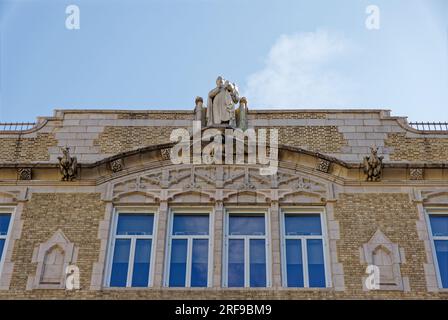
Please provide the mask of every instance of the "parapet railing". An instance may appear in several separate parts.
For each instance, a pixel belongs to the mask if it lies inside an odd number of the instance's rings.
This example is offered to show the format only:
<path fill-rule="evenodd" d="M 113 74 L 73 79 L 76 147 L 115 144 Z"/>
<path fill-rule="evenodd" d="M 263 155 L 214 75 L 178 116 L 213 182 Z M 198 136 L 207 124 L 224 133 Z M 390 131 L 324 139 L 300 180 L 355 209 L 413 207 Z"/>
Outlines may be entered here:
<path fill-rule="evenodd" d="M 20 132 L 28 130 L 33 128 L 34 126 L 35 128 L 36 123 L 32 122 L 26 122 L 2 123 L 0 121 L 0 133 L 1 131 L 12 132 Z"/>
<path fill-rule="evenodd" d="M 408 125 L 417 130 L 424 131 L 448 131 L 448 122 L 410 122 Z"/>

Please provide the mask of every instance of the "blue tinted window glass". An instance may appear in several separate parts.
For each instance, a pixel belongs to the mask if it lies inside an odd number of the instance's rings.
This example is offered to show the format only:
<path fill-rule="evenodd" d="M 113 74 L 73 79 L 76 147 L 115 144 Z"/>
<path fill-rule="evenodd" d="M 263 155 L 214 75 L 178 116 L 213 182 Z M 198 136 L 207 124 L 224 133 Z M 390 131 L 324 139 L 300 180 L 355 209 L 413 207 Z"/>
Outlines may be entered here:
<path fill-rule="evenodd" d="M 250 287 L 266 287 L 266 255 L 265 240 L 261 239 L 255 239 L 257 240 L 252 239 L 250 242 Z"/>
<path fill-rule="evenodd" d="M 125 287 L 127 280 L 128 270 L 130 251 L 130 240 L 117 239 L 115 243 L 114 253 L 112 267 L 111 275 L 110 286 L 117 287 Z"/>
<path fill-rule="evenodd" d="M 285 225 L 286 235 L 321 235 L 321 222 L 319 214 L 286 214 L 285 217 Z"/>
<path fill-rule="evenodd" d="M 169 287 L 185 287 L 186 273 L 187 248 L 187 239 L 173 239 L 172 241 L 170 263 L 170 268 Z"/>
<path fill-rule="evenodd" d="M 264 215 L 262 216 L 245 216 L 229 215 L 229 235 L 265 235 L 265 219 Z"/>
<path fill-rule="evenodd" d="M 436 252 L 439 268 L 439 272 L 441 277 L 442 283 L 442 287 L 444 288 L 448 288 L 448 241 L 442 241 L 436 240 L 438 241 L 434 241 Z"/>
<path fill-rule="evenodd" d="M 309 282 L 309 287 L 325 287 L 325 273 L 324 260 L 322 240 L 318 239 L 316 240 L 307 240 L 307 250 Z"/>
<path fill-rule="evenodd" d="M 154 215 L 122 214 L 119 214 L 117 228 L 117 235 L 152 235 L 153 231 L 153 225 Z"/>
<path fill-rule="evenodd" d="M 148 285 L 150 267 L 151 245 L 151 239 L 138 239 L 136 241 L 135 250 L 133 271 L 132 278 L 132 287 L 147 287 Z"/>
<path fill-rule="evenodd" d="M 208 235 L 209 231 L 209 215 L 175 215 L 173 223 L 173 235 Z"/>
<path fill-rule="evenodd" d="M 2 257 L 3 247 L 4 249 L 5 240 L 1 239 L 0 240 L 0 262 L 2 258 Z"/>
<path fill-rule="evenodd" d="M 304 287 L 303 269 L 302 254 L 302 249 L 301 240 L 292 240 L 288 239 L 286 242 L 286 253 L 287 275 L 287 287 Z"/>
<path fill-rule="evenodd" d="M 229 239 L 228 268 L 228 287 L 244 287 L 244 240 Z"/>
<path fill-rule="evenodd" d="M 0 214 L 0 235 L 7 235 L 11 215 L 9 214 Z"/>
<path fill-rule="evenodd" d="M 206 287 L 208 282 L 208 240 L 204 239 L 193 239 L 192 256 L 191 279 L 190 287 Z"/>
<path fill-rule="evenodd" d="M 448 236 L 448 216 L 438 215 L 430 215 L 430 220 L 433 236 Z"/>

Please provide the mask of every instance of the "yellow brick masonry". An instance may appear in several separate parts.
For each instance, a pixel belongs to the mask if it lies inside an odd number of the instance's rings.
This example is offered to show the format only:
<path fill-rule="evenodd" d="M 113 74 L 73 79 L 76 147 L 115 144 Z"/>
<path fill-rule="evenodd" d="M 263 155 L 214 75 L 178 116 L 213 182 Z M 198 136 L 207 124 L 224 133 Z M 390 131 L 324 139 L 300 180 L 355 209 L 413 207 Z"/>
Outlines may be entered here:
<path fill-rule="evenodd" d="M 131 150 L 149 145 L 168 143 L 171 132 L 178 127 L 106 127 L 97 140 L 94 141 L 94 145 L 100 147 L 102 153 L 111 154 L 115 154 Z M 311 151 L 327 153 L 335 153 L 340 152 L 341 148 L 348 144 L 336 126 L 288 126 L 286 127 L 278 127 L 279 133 L 279 143 L 285 145 L 300 147 L 305 148 Z M 264 128 L 269 129 L 269 127 Z"/>
<path fill-rule="evenodd" d="M 52 133 L 38 133 L 36 138 L 30 138 L 18 136 L 17 138 L 4 138 L 0 137 L 0 162 L 20 162 L 43 161 L 49 161 L 49 155 L 48 148 L 51 147 L 57 146 L 57 141 Z"/>
<path fill-rule="evenodd" d="M 102 153 L 115 154 L 132 150 L 151 145 L 161 144 L 170 142 L 169 138 L 172 131 L 180 127 L 106 127 L 97 140 L 94 141 L 94 146 L 100 146 Z"/>
<path fill-rule="evenodd" d="M 285 127 L 278 127 L 279 135 L 279 143 L 283 145 L 299 147 L 315 152 L 328 153 L 337 153 L 341 151 L 341 148 L 347 145 L 347 141 L 344 139 L 343 134 L 339 132 L 337 126 L 287 126 Z"/>
<path fill-rule="evenodd" d="M 10 290 L 0 291 L 0 299 L 31 298 L 51 299 L 58 298 L 97 299 L 331 299 L 335 298 L 348 299 L 357 298 L 366 299 L 379 298 L 396 299 L 401 298 L 444 299 L 448 298 L 448 293 L 427 293 L 423 265 L 426 261 L 423 242 L 417 236 L 416 223 L 418 216 L 416 206 L 410 200 L 408 194 L 341 194 L 334 208 L 335 219 L 340 223 L 340 239 L 337 244 L 338 258 L 343 265 L 346 291 L 336 292 L 332 288 L 311 290 L 278 288 L 262 289 L 224 289 L 220 288 L 200 289 L 163 289 L 158 288 L 136 289 L 114 289 L 90 290 L 90 284 L 93 264 L 98 261 L 100 246 L 98 235 L 99 222 L 104 219 L 105 207 L 98 194 L 74 193 L 35 193 L 25 207 L 22 216 L 24 223 L 21 238 L 15 242 L 12 259 L 15 264 Z M 49 239 L 57 229 L 61 229 L 65 234 L 79 249 L 77 264 L 81 274 L 81 291 L 54 290 L 26 290 L 27 277 L 36 273 L 36 264 L 31 262 L 34 248 Z M 401 266 L 402 277 L 409 277 L 411 292 L 389 291 L 362 291 L 362 280 L 366 266 L 361 264 L 359 247 L 370 239 L 378 227 L 391 239 L 405 250 L 406 263 Z"/>
<path fill-rule="evenodd" d="M 79 250 L 77 265 L 80 269 L 81 276 L 81 287 L 85 289 L 89 288 L 93 263 L 97 261 L 100 249 L 100 242 L 98 235 L 99 221 L 104 219 L 105 205 L 100 199 L 100 194 L 74 193 L 34 193 L 30 201 L 26 202 L 21 218 L 24 223 L 21 238 L 16 241 L 13 252 L 12 259 L 14 263 L 14 271 L 10 286 L 11 291 L 25 291 L 28 277 L 35 274 L 37 264 L 31 263 L 34 248 L 50 239 L 57 230 L 61 229 L 68 238 Z"/>
<path fill-rule="evenodd" d="M 406 137 L 406 133 L 393 133 L 388 135 L 388 139 L 384 141 L 386 147 L 392 147 L 393 149 L 391 156 L 391 160 L 404 161 L 446 162 L 448 158 L 448 138 L 412 138 Z"/>

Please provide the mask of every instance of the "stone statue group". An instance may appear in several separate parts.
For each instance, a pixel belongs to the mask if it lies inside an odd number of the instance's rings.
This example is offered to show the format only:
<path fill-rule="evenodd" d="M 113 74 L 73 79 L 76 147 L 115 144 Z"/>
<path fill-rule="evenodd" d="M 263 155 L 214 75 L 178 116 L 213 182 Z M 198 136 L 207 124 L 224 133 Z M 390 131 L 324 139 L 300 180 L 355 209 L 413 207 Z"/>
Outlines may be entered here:
<path fill-rule="evenodd" d="M 224 79 L 223 77 L 219 76 L 216 81 L 216 87 L 209 92 L 207 102 L 207 107 L 204 113 L 203 101 L 200 97 L 196 98 L 195 120 L 199 120 L 208 126 L 228 126 L 234 128 L 238 127 L 243 130 L 247 130 L 247 101 L 245 97 L 240 98 L 238 88 L 236 84 Z M 238 110 L 234 107 L 239 103 Z"/>

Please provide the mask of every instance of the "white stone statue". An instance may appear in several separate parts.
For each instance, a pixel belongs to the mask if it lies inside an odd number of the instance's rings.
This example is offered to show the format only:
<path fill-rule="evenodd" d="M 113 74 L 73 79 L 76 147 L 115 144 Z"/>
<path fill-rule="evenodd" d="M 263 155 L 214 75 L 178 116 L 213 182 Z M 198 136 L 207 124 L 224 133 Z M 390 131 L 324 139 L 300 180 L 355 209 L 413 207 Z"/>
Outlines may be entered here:
<path fill-rule="evenodd" d="M 239 102 L 239 94 L 237 86 L 233 83 L 233 84 L 219 76 L 216 81 L 217 87 L 209 92 L 207 104 L 207 125 L 210 126 L 216 125 L 227 124 L 233 127 L 237 126 L 236 125 L 235 114 L 235 104 Z"/>

